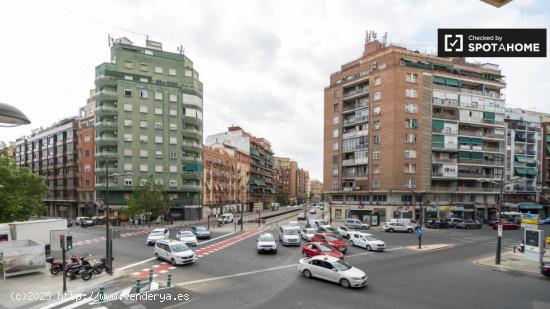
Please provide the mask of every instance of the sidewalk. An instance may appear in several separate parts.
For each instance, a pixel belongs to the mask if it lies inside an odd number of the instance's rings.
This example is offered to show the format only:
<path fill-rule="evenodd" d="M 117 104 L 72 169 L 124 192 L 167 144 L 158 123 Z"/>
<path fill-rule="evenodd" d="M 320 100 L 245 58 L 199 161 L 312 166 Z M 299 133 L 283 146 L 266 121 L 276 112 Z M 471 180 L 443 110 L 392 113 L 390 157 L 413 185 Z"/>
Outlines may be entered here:
<path fill-rule="evenodd" d="M 423 244 L 421 247 L 421 249 L 418 248 L 418 245 L 410 246 L 406 247 L 407 249 L 420 252 L 434 251 L 439 250 L 451 248 L 454 246 L 450 244 Z"/>
<path fill-rule="evenodd" d="M 525 275 L 537 278 L 546 278 L 540 272 L 540 264 L 537 262 L 535 262 L 525 259 L 522 253 L 507 252 L 501 255 L 501 264 L 496 266 L 495 261 L 495 255 L 475 260 L 474 263 L 479 265 L 493 269 L 499 271 L 512 273 Z"/>

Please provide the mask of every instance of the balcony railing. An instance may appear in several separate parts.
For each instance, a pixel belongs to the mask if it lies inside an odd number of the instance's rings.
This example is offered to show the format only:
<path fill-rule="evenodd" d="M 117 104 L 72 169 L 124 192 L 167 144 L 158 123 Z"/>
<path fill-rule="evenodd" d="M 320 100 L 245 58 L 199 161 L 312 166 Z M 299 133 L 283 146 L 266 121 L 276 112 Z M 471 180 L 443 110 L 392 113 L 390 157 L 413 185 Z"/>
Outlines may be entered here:
<path fill-rule="evenodd" d="M 504 162 L 502 161 L 486 160 L 466 159 L 460 159 L 459 164 L 475 164 L 482 165 L 499 166 L 503 166 L 504 164 Z"/>
<path fill-rule="evenodd" d="M 450 134 L 454 135 L 458 134 L 458 130 L 452 130 L 454 129 L 449 130 L 448 128 L 444 128 L 440 129 L 432 128 L 432 133 L 445 134 Z"/>
<path fill-rule="evenodd" d="M 438 163 L 447 164 L 457 163 L 457 159 L 455 158 L 440 158 L 434 157 L 436 158 L 432 158 L 432 162 L 434 163 Z"/>
<path fill-rule="evenodd" d="M 486 133 L 473 131 L 460 130 L 459 133 L 459 135 L 474 137 L 484 138 L 501 139 L 505 139 L 505 135 L 503 134 Z"/>
<path fill-rule="evenodd" d="M 433 103 L 434 105 L 443 106 L 453 107 L 457 108 L 459 104 L 457 99 L 442 99 L 433 97 Z"/>
<path fill-rule="evenodd" d="M 357 95 L 364 94 L 369 92 L 370 88 L 369 86 L 364 86 L 366 87 L 359 87 L 353 90 L 346 92 L 343 94 L 343 98 L 346 99 Z"/>
<path fill-rule="evenodd" d="M 368 158 L 363 158 L 361 159 L 347 159 L 342 161 L 342 165 L 344 166 L 357 165 L 364 164 L 368 164 Z"/>
<path fill-rule="evenodd" d="M 368 173 L 345 173 L 344 172 L 343 177 L 348 178 L 355 178 L 364 177 L 368 177 Z"/>
<path fill-rule="evenodd" d="M 492 91 L 481 91 L 469 89 L 453 87 L 448 86 L 444 85 L 434 84 L 434 88 L 448 91 L 459 92 L 467 94 L 471 94 L 490 97 L 493 98 L 500 98 L 504 97 L 500 93 Z"/>
<path fill-rule="evenodd" d="M 359 150 L 363 150 L 368 148 L 368 145 L 366 144 L 360 144 L 358 145 L 344 146 L 343 149 L 344 152 L 347 152 Z"/>
<path fill-rule="evenodd" d="M 437 177 L 452 178 L 456 178 L 457 176 L 457 174 L 455 173 L 445 173 L 441 171 L 432 171 L 432 177 Z"/>
<path fill-rule="evenodd" d="M 344 133 L 343 133 L 342 137 L 345 138 L 350 138 L 358 136 L 364 136 L 368 135 L 368 130 L 355 131 L 355 130 L 350 132 Z"/>
<path fill-rule="evenodd" d="M 472 187 L 462 186 L 457 188 L 457 191 L 462 192 L 499 192 L 499 188 L 495 188 L 479 187 Z"/>
<path fill-rule="evenodd" d="M 369 101 L 368 99 L 366 100 L 360 100 L 360 102 L 349 104 L 344 105 L 343 110 L 343 112 L 346 112 L 351 111 L 369 106 Z"/>
<path fill-rule="evenodd" d="M 527 192 L 535 192 L 537 191 L 535 186 L 516 185 L 515 186 L 514 184 L 513 189 L 514 191 Z"/>
<path fill-rule="evenodd" d="M 493 175 L 489 174 L 477 173 L 469 173 L 459 172 L 458 175 L 458 177 L 465 178 L 477 178 L 496 179 L 500 179 L 500 176 Z"/>
<path fill-rule="evenodd" d="M 434 112 L 433 114 L 433 118 L 437 118 L 441 119 L 452 120 L 458 121 L 459 120 L 459 116 L 458 114 L 444 113 L 438 112 Z"/>

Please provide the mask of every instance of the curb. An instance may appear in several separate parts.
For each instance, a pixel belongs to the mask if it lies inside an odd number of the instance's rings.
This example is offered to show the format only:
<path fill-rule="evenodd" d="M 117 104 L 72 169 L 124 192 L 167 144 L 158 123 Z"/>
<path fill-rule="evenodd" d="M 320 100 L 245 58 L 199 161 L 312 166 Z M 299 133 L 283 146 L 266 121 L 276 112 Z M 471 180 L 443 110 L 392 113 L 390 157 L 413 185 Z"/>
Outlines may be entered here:
<path fill-rule="evenodd" d="M 404 247 L 407 249 L 416 252 L 430 252 L 443 250 L 452 248 L 455 246 L 451 244 L 446 244 L 443 246 L 431 249 L 425 249 L 412 248 L 410 247 L 415 247 L 417 246 L 412 246 Z"/>
<path fill-rule="evenodd" d="M 481 258 L 483 259 L 478 259 L 473 261 L 473 263 L 479 266 L 483 267 L 488 268 L 494 271 L 498 271 L 515 275 L 523 275 L 534 278 L 543 279 L 548 279 L 544 276 L 538 272 L 536 272 L 524 270 L 513 269 L 508 267 L 500 266 L 490 264 L 482 263 L 481 260 L 486 258 Z"/>

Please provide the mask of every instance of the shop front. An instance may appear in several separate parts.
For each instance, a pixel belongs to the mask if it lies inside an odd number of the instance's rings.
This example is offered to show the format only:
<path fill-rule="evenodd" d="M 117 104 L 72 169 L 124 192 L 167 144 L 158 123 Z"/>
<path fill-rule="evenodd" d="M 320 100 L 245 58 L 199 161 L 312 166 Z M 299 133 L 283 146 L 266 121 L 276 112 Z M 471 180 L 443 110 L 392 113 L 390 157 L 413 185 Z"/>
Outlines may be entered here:
<path fill-rule="evenodd" d="M 351 218 L 358 219 L 364 223 L 366 223 L 372 226 L 378 226 L 385 221 L 386 215 L 386 210 L 383 208 L 375 208 L 371 206 L 359 205 L 351 205 L 349 209 L 348 216 L 345 218 Z"/>
<path fill-rule="evenodd" d="M 518 207 L 519 212 L 523 213 L 527 213 L 534 214 L 544 215 L 544 208 L 541 204 L 529 203 L 525 203 L 523 204 L 519 204 Z"/>
<path fill-rule="evenodd" d="M 477 218 L 476 215 L 476 210 L 474 205 L 472 204 L 467 204 L 463 205 L 463 219 L 466 220 L 474 220 Z"/>
<path fill-rule="evenodd" d="M 439 218 L 443 219 L 450 218 L 459 218 L 463 219 L 464 217 L 464 210 L 465 210 L 463 206 L 441 206 L 443 207 L 439 207 Z"/>

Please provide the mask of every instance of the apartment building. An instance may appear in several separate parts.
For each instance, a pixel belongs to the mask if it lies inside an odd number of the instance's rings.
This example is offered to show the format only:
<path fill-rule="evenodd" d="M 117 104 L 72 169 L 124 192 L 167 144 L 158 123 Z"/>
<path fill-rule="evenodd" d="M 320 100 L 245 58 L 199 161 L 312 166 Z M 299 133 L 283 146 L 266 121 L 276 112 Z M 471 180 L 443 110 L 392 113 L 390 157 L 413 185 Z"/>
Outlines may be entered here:
<path fill-rule="evenodd" d="M 97 206 L 95 196 L 95 161 L 94 157 L 95 143 L 95 133 L 94 129 L 95 121 L 95 117 L 94 110 L 96 106 L 95 97 L 95 88 L 89 91 L 89 96 L 85 106 L 79 108 L 79 126 L 77 134 L 78 141 L 77 148 L 78 155 L 79 185 L 77 189 L 78 193 L 78 205 L 79 213 L 85 216 L 92 216 L 97 214 Z"/>
<path fill-rule="evenodd" d="M 544 210 L 542 213 L 545 217 L 550 216 L 550 115 L 543 115 L 541 118 L 541 124 L 542 134 L 541 141 L 542 147 L 541 152 L 542 156 L 541 165 L 541 186 L 540 203 L 544 206 Z"/>
<path fill-rule="evenodd" d="M 248 202 L 248 177 L 247 173 L 250 162 L 249 156 L 232 147 L 221 144 L 214 144 L 210 146 L 204 146 L 203 153 L 204 166 L 203 177 L 204 188 L 203 195 L 204 214 L 219 214 L 229 212 L 236 212 L 241 210 L 241 205 L 246 205 Z"/>
<path fill-rule="evenodd" d="M 298 168 L 297 171 L 297 182 L 296 180 L 297 187 L 297 191 L 296 202 L 298 205 L 306 203 L 308 200 L 308 194 L 309 176 L 309 172 L 306 170 L 302 168 Z"/>
<path fill-rule="evenodd" d="M 418 218 L 420 214 L 420 204 L 424 205 L 425 217 L 493 218 L 500 188 L 495 182 L 500 181 L 504 168 L 505 147 L 504 98 L 500 92 L 506 85 L 497 65 L 469 63 L 460 58 L 442 58 L 371 40 L 369 36 L 366 40 L 362 57 L 343 65 L 340 70 L 330 75 L 330 85 L 325 88 L 324 101 L 324 161 L 323 190 L 330 199 L 332 220 L 354 217 L 375 225 L 395 217 Z"/>
<path fill-rule="evenodd" d="M 274 156 L 274 172 L 275 176 L 274 178 L 277 194 L 281 196 L 284 199 L 288 199 L 288 203 L 290 203 L 291 193 L 290 194 L 291 188 L 291 179 L 290 175 L 291 159 L 287 157 L 280 157 Z"/>
<path fill-rule="evenodd" d="M 323 184 L 320 180 L 313 179 L 311 180 L 310 181 L 311 201 L 313 203 L 318 203 L 322 200 Z"/>
<path fill-rule="evenodd" d="M 148 177 L 152 175 L 155 182 L 163 185 L 171 200 L 170 213 L 176 218 L 196 219 L 200 214 L 200 205 L 202 170 L 202 139 L 203 117 L 202 84 L 191 60 L 182 53 L 175 53 L 164 51 L 161 43 L 147 40 L 145 47 L 135 45 L 128 39 L 122 38 L 114 41 L 111 45 L 111 60 L 96 67 L 95 149 L 96 175 L 96 194 L 100 204 L 104 203 L 106 195 L 106 183 L 109 182 L 108 202 L 115 210 L 123 206 L 126 200 L 137 186 L 143 185 Z"/>
<path fill-rule="evenodd" d="M 259 137 L 255 137 L 238 126 L 230 126 L 228 131 L 208 136 L 204 145 L 210 146 L 214 144 L 224 144 L 235 148 L 245 154 L 250 156 L 250 161 L 248 191 L 248 200 L 249 210 L 256 206 L 267 210 L 275 200 L 276 189 L 274 181 L 273 154 L 270 143 L 267 139 Z"/>
<path fill-rule="evenodd" d="M 46 216 L 73 218 L 81 214 L 78 207 L 78 194 L 77 189 L 79 185 L 78 156 L 77 147 L 78 117 L 62 120 L 45 129 L 35 129 L 30 136 L 21 137 L 15 141 L 15 158 L 16 166 L 30 168 L 33 173 L 43 176 L 49 189 L 43 199 L 47 209 Z"/>
<path fill-rule="evenodd" d="M 309 173 L 308 171 L 298 167 L 298 162 L 286 157 L 274 157 L 275 181 L 277 192 L 280 192 L 287 196 L 291 205 L 297 205 L 305 203 L 308 197 Z"/>

